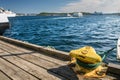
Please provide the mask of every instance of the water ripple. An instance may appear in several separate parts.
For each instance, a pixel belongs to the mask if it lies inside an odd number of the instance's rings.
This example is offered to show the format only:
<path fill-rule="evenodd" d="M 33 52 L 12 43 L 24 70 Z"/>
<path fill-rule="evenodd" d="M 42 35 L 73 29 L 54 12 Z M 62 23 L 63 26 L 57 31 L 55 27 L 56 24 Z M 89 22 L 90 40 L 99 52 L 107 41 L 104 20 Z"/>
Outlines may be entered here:
<path fill-rule="evenodd" d="M 10 18 L 11 28 L 6 31 L 4 35 L 10 37 L 21 40 L 36 44 L 43 46 L 52 46 L 59 50 L 67 51 L 68 52 L 73 49 L 75 49 L 88 45 L 93 46 L 96 50 L 97 51 L 105 51 L 115 46 L 118 38 L 120 34 L 120 16 L 114 15 L 102 15 L 96 16 L 92 15 L 90 16 L 84 16 L 80 18 L 60 17 L 45 17 L 37 16 L 29 17 L 31 16 L 20 17 Z M 116 50 L 109 54 L 105 61 L 112 62 L 117 62 L 116 57 Z"/>

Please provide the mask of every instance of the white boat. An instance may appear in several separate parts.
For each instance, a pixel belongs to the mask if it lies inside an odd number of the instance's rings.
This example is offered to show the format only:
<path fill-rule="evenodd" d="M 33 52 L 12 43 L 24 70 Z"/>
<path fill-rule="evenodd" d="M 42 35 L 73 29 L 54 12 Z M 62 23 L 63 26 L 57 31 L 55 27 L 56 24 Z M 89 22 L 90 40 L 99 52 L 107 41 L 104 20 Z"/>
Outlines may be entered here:
<path fill-rule="evenodd" d="M 5 10 L 2 8 L 0 8 L 0 23 L 4 23 L 9 22 L 8 17 L 15 17 L 17 15 L 15 13 L 11 11 Z"/>
<path fill-rule="evenodd" d="M 67 13 L 67 17 L 71 17 L 73 16 L 69 13 Z"/>
<path fill-rule="evenodd" d="M 0 34 L 1 36 L 8 27 L 9 29 L 9 21 L 8 17 L 15 17 L 17 15 L 13 12 L 8 10 L 6 10 L 2 8 L 0 8 Z"/>
<path fill-rule="evenodd" d="M 80 12 L 74 12 L 72 16 L 75 17 L 80 17 L 84 15 Z"/>
<path fill-rule="evenodd" d="M 120 61 L 120 37 L 117 42 L 117 59 L 119 59 Z"/>

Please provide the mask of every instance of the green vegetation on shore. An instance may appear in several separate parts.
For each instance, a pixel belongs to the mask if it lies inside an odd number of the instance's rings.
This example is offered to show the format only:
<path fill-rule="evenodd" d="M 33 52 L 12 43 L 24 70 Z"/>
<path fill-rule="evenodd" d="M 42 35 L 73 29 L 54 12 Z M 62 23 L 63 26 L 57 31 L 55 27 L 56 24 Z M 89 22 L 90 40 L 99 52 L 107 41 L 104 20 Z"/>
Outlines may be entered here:
<path fill-rule="evenodd" d="M 57 13 L 49 12 L 42 12 L 38 14 L 34 13 L 27 13 L 29 14 L 21 13 L 17 13 L 18 16 L 67 16 L 69 15 L 67 14 L 72 15 L 76 12 L 66 13 L 59 13 L 55 12 Z M 79 12 L 82 13 L 84 15 L 120 15 L 120 13 L 108 13 L 96 12 L 92 13 L 88 12 Z"/>
<path fill-rule="evenodd" d="M 62 16 L 66 15 L 66 13 L 51 13 L 47 12 L 43 12 L 36 15 L 41 16 L 57 16 L 61 15 Z"/>
<path fill-rule="evenodd" d="M 67 16 L 67 14 L 73 15 L 74 13 L 75 12 L 67 13 L 52 13 L 46 12 L 42 12 L 36 15 L 39 16 Z M 80 12 L 84 15 L 91 15 L 93 13 L 84 12 Z"/>

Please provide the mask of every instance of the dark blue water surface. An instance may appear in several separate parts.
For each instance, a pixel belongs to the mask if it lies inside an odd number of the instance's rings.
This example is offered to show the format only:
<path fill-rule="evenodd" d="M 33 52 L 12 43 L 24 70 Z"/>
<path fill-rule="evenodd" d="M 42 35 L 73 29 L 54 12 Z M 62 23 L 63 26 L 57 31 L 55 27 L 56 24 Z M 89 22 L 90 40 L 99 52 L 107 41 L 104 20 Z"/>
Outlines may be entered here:
<path fill-rule="evenodd" d="M 77 49 L 84 46 L 88 45 L 94 47 L 96 51 L 105 51 L 112 48 L 112 47 L 116 46 L 118 37 L 119 37 L 120 33 L 120 16 L 116 15 L 92 15 L 88 16 L 84 16 L 79 18 L 67 17 L 49 17 L 31 16 L 26 16 L 11 18 L 10 19 L 11 28 L 7 30 L 4 34 L 4 36 L 5 36 L 17 39 L 39 45 L 44 46 L 51 46 L 58 50 L 66 51 L 69 52 L 70 50 Z M 106 59 L 106 63 L 107 61 L 112 62 L 117 62 L 116 59 L 116 48 L 115 50 L 108 54 L 107 58 Z"/>

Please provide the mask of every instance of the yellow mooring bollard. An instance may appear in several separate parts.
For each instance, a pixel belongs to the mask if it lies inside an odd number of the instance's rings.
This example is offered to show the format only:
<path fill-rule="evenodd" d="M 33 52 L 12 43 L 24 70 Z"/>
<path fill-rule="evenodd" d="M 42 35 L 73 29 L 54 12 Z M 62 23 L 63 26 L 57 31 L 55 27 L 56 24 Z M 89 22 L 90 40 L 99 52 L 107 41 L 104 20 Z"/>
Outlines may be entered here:
<path fill-rule="evenodd" d="M 76 71 L 79 72 L 77 71 L 84 73 L 84 77 L 97 77 L 98 78 L 106 76 L 105 75 L 104 67 L 101 65 L 102 61 L 102 59 L 100 55 L 96 53 L 95 49 L 90 46 L 85 46 L 85 47 L 75 50 L 71 50 L 69 55 L 71 56 L 71 60 L 70 64 L 73 63 L 75 63 L 75 68 L 74 66 L 75 71 Z"/>

